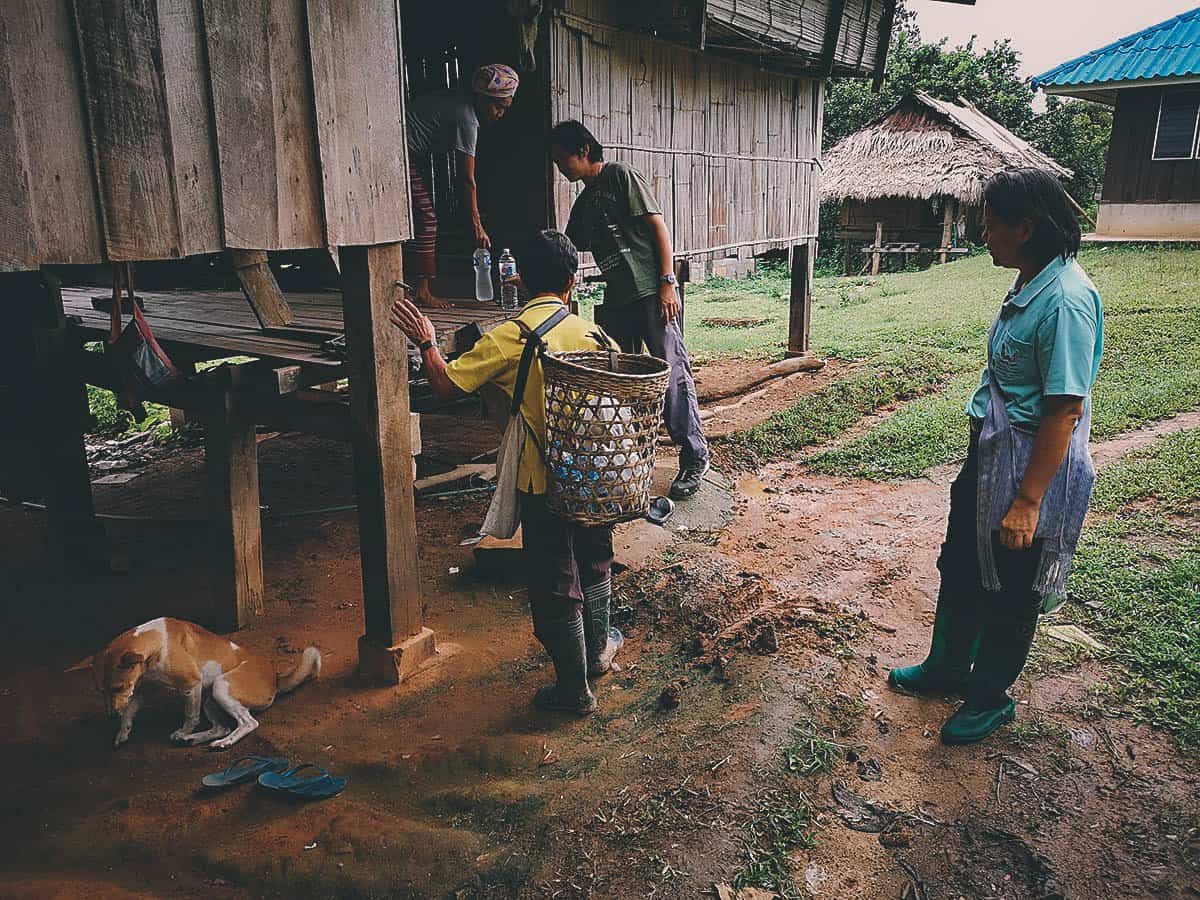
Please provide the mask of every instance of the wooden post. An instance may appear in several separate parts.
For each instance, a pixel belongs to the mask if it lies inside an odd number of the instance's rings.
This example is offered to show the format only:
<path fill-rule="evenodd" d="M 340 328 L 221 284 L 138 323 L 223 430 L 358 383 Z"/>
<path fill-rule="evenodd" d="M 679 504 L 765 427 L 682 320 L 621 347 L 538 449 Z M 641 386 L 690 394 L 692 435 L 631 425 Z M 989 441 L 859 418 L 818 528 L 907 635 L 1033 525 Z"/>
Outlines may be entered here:
<path fill-rule="evenodd" d="M 876 230 L 874 250 L 872 254 L 871 267 L 871 275 L 878 275 L 880 271 L 882 240 L 882 222 L 876 222 Z"/>
<path fill-rule="evenodd" d="M 214 597 L 219 606 L 216 616 L 219 629 L 238 630 L 265 613 L 259 483 L 255 424 L 235 414 L 231 404 L 232 389 L 227 389 L 224 409 L 205 420 L 205 460 L 208 489 L 209 519 L 213 556 Z"/>
<path fill-rule="evenodd" d="M 791 357 L 808 355 L 811 319 L 811 291 L 809 243 L 793 246 L 791 253 L 791 280 L 788 347 L 787 356 Z"/>
<path fill-rule="evenodd" d="M 124 554 L 114 551 L 96 520 L 83 434 L 90 416 L 86 391 L 76 357 L 81 350 L 66 320 L 58 280 L 48 273 L 33 271 L 3 276 L 5 286 L 15 295 L 6 301 L 13 314 L 8 324 L 18 338 L 15 355 L 24 359 L 24 426 L 30 430 L 34 459 L 44 473 L 49 537 L 68 565 L 79 565 L 91 571 L 117 572 L 129 569 Z"/>
<path fill-rule="evenodd" d="M 343 247 L 339 251 L 343 277 L 343 308 L 349 355 L 348 365 L 351 393 L 351 424 L 359 525 L 366 633 L 359 641 L 359 670 L 364 676 L 395 684 L 435 655 L 434 632 L 423 626 L 420 597 L 405 338 L 388 322 L 388 310 L 396 292 L 395 283 L 403 279 L 401 244 L 397 244 Z"/>
<path fill-rule="evenodd" d="M 851 240 L 848 236 L 843 243 L 843 274 L 847 275 L 851 274 L 852 244 Z"/>
<path fill-rule="evenodd" d="M 680 304 L 679 329 L 682 334 L 684 326 L 684 315 L 686 314 L 685 299 L 685 283 L 690 280 L 690 264 L 688 260 L 682 258 L 674 260 L 673 270 L 677 280 L 677 287 Z"/>
<path fill-rule="evenodd" d="M 947 263 L 948 251 L 952 237 L 952 233 L 954 216 L 954 208 L 957 204 L 957 201 L 947 197 L 944 203 L 942 236 L 939 255 L 939 263 Z"/>

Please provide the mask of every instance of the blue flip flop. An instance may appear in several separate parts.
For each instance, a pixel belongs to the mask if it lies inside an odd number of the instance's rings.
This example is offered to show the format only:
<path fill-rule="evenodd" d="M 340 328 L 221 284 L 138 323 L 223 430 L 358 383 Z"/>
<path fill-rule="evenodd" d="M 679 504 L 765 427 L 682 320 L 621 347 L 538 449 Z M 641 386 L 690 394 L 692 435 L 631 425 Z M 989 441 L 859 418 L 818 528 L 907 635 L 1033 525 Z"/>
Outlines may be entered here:
<path fill-rule="evenodd" d="M 317 800 L 330 798 L 340 793 L 346 786 L 346 778 L 332 775 L 325 769 L 313 764 L 303 764 L 282 772 L 268 771 L 261 774 L 258 778 L 258 785 L 274 792 L 306 800 Z M 297 777 L 297 773 L 307 769 L 316 770 L 319 774 L 315 776 Z"/>
<path fill-rule="evenodd" d="M 238 785 L 255 779 L 263 773 L 283 771 L 288 768 L 288 759 L 254 756 L 246 756 L 237 760 L 222 772 L 205 775 L 200 781 L 205 788 L 215 789 Z"/>

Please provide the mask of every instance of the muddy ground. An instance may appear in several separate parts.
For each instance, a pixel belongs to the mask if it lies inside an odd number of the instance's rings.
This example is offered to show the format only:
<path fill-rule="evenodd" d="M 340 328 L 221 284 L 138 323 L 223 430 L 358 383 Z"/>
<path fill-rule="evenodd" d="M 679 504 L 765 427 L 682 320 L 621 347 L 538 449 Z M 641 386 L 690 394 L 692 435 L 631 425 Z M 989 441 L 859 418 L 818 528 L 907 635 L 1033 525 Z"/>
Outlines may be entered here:
<path fill-rule="evenodd" d="M 203 472 L 200 451 L 179 449 L 126 484 L 97 486 L 98 508 L 131 519 L 107 522 L 110 534 L 129 545 L 135 569 L 124 577 L 81 578 L 52 563 L 41 543 L 41 513 L 0 507 L 6 650 L 0 662 L 0 768 L 9 775 L 0 803 L 0 895 L 15 897 L 702 897 L 737 878 L 784 879 L 786 895 L 843 898 L 1200 897 L 1200 772 L 1161 733 L 1098 713 L 1088 694 L 1100 664 L 1058 665 L 1052 648 L 1017 686 L 1020 724 L 981 746 L 950 750 L 937 743 L 937 728 L 954 703 L 892 695 L 882 680 L 890 664 L 920 659 L 928 639 L 951 467 L 910 482 L 883 485 L 813 475 L 794 461 L 740 476 L 730 526 L 678 535 L 641 523 L 621 528 L 616 619 L 629 637 L 617 671 L 598 683 L 600 714 L 582 721 L 535 713 L 528 700 L 551 673 L 529 630 L 519 570 L 480 573 L 460 541 L 482 516 L 483 500 L 471 495 L 419 502 L 420 563 L 427 621 L 438 635 L 442 661 L 397 689 L 367 687 L 353 673 L 362 619 L 354 512 L 346 447 L 283 434 L 260 443 L 268 615 L 237 638 L 286 668 L 310 642 L 326 654 L 323 676 L 261 715 L 261 728 L 228 753 L 171 747 L 167 739 L 181 715 L 170 700 L 144 711 L 120 752 L 87 677 L 62 670 L 129 625 L 163 614 L 203 621 L 210 609 L 203 546 Z M 248 786 L 212 796 L 197 791 L 199 778 L 248 752 L 322 764 L 350 780 L 342 797 L 311 805 L 289 805 Z M 468 457 L 495 442 L 494 432 L 431 419 L 425 432 L 426 470 Z M 1149 438 L 1137 434 L 1096 448 L 1101 463 Z M 775 388 L 779 402 L 827 376 L 808 376 Z M 741 428 L 770 411 L 757 401 L 737 409 Z M 664 709 L 664 689 L 680 703 Z"/>

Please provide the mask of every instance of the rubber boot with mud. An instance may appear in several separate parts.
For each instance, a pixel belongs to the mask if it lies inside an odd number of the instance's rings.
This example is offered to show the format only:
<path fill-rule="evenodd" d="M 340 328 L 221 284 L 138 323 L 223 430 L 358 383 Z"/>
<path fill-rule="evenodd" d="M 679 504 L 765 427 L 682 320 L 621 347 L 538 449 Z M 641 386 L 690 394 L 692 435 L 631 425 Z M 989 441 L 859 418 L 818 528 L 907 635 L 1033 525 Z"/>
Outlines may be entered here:
<path fill-rule="evenodd" d="M 596 584 L 584 588 L 584 601 L 583 620 L 587 650 L 587 672 L 589 678 L 599 678 L 611 670 L 613 659 L 624 643 L 623 635 L 618 629 L 610 625 L 610 616 L 612 592 L 610 577 Z"/>
<path fill-rule="evenodd" d="M 966 701 L 959 710 L 946 721 L 941 730 L 942 743 L 954 745 L 972 743 L 982 740 L 1015 719 L 1015 703 L 1007 692 L 1019 676 L 1027 660 L 1035 634 L 1038 617 L 1037 604 L 1030 604 L 1028 609 L 1007 612 L 995 609 L 986 618 L 976 661 L 966 688 Z"/>
<path fill-rule="evenodd" d="M 1015 702 L 1005 695 L 1003 702 L 996 705 L 984 706 L 974 701 L 968 700 L 943 724 L 940 734 L 941 742 L 948 745 L 959 745 L 973 743 L 985 739 L 1001 727 L 1015 720 Z"/>
<path fill-rule="evenodd" d="M 535 634 L 553 660 L 557 683 L 538 689 L 533 703 L 541 709 L 585 716 L 595 711 L 598 702 L 588 686 L 586 648 L 582 615 L 576 613 L 573 618 L 535 623 Z"/>
<path fill-rule="evenodd" d="M 960 691 L 966 686 L 979 645 L 978 617 L 974 611 L 951 605 L 943 593 L 939 594 L 929 654 L 922 663 L 912 666 L 894 668 L 888 674 L 888 685 L 896 690 L 906 694 L 951 693 Z"/>

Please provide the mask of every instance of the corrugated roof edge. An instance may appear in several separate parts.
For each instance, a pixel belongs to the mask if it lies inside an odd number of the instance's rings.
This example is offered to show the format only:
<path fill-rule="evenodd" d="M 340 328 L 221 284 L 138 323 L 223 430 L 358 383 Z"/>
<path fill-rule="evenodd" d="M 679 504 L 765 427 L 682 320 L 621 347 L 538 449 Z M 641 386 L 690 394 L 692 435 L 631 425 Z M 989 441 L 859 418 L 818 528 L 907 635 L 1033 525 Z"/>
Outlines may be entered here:
<path fill-rule="evenodd" d="M 1032 78 L 1031 83 L 1034 89 L 1048 84 L 1059 85 L 1079 85 L 1101 83 L 1108 81 L 1151 80 L 1157 76 L 1151 75 L 1138 79 L 1099 77 L 1093 75 L 1077 80 L 1058 80 L 1071 71 L 1106 54 L 1117 50 L 1148 35 L 1194 20 L 1200 26 L 1200 7 L 1196 7 L 1134 33 L 1123 37 L 1109 44 L 1062 63 L 1043 73 Z M 1200 28 L 1196 30 L 1197 70 L 1200 73 Z"/>

